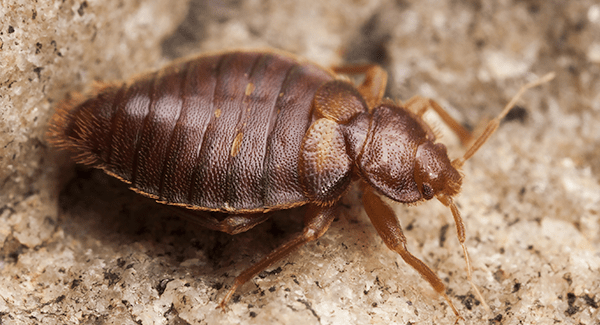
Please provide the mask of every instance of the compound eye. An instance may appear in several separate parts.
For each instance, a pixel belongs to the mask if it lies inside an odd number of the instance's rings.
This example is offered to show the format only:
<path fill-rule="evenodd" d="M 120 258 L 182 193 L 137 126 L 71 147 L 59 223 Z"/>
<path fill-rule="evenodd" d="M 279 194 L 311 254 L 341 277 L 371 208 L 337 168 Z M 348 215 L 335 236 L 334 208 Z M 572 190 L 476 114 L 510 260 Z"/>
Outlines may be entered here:
<path fill-rule="evenodd" d="M 422 193 L 423 197 L 427 200 L 429 200 L 433 198 L 435 194 L 433 189 L 429 184 L 425 183 L 423 183 L 422 186 Z"/>

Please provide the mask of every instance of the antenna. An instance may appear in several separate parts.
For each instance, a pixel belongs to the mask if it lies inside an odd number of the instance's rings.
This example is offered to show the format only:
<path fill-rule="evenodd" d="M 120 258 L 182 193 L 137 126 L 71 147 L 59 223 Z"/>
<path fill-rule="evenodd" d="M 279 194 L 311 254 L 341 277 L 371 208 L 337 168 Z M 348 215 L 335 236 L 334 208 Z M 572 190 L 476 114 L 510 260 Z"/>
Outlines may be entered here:
<path fill-rule="evenodd" d="M 555 73 L 551 72 L 536 80 L 527 84 L 523 85 L 520 89 L 497 117 L 490 121 L 484 131 L 466 152 L 462 158 L 458 158 L 452 161 L 452 166 L 457 169 L 461 168 L 467 160 L 471 158 L 480 148 L 483 144 L 487 142 L 491 135 L 495 132 L 499 125 L 501 120 L 505 117 L 524 93 L 529 89 L 548 82 L 555 77 Z"/>

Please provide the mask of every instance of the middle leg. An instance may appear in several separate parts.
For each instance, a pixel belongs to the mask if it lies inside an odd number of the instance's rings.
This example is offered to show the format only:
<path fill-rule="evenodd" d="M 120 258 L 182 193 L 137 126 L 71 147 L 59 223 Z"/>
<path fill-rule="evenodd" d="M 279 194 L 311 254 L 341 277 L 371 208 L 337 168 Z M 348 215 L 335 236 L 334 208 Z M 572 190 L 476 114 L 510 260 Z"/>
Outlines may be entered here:
<path fill-rule="evenodd" d="M 358 86 L 358 90 L 365 100 L 370 111 L 377 105 L 380 103 L 384 95 L 388 77 L 387 72 L 377 64 L 363 64 L 361 65 L 350 65 L 335 67 L 331 68 L 337 73 L 351 75 L 357 75 L 361 74 L 364 75 L 364 81 Z"/>

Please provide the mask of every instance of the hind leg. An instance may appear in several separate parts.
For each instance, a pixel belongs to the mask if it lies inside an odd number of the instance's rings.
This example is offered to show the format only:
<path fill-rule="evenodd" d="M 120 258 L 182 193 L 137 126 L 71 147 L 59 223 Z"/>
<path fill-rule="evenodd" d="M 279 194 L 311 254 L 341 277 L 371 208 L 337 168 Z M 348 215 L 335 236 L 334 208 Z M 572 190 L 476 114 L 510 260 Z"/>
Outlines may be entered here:
<path fill-rule="evenodd" d="M 196 211 L 183 208 L 168 206 L 174 211 L 176 211 L 177 215 L 187 220 L 200 225 L 206 228 L 223 232 L 233 235 L 244 232 L 265 221 L 269 218 L 270 213 L 240 214 L 233 214 L 225 215 L 225 218 L 216 218 L 213 213 L 206 211 Z"/>
<path fill-rule="evenodd" d="M 236 277 L 233 284 L 219 305 L 220 308 L 224 310 L 228 302 L 239 287 L 267 268 L 288 255 L 292 252 L 308 242 L 315 240 L 322 236 L 327 230 L 337 215 L 337 206 L 327 207 L 322 207 L 315 205 L 310 205 L 304 218 L 304 228 L 302 232 L 270 253 L 261 260 L 244 271 Z"/>

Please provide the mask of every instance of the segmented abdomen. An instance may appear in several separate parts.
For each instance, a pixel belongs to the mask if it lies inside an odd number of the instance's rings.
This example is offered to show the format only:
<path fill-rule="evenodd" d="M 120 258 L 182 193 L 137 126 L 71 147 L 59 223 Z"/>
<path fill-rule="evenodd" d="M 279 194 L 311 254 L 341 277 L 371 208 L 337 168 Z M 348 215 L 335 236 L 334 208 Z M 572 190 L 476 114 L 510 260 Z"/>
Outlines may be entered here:
<path fill-rule="evenodd" d="M 52 123 L 52 142 L 76 152 L 78 161 L 96 166 L 131 184 L 133 189 L 161 201 L 195 208 L 234 212 L 255 211 L 297 205 L 306 201 L 298 181 L 297 162 L 302 139 L 312 120 L 311 107 L 313 96 L 319 86 L 334 78 L 330 72 L 312 64 L 299 62 L 292 58 L 274 53 L 252 52 L 233 52 L 219 55 L 205 56 L 175 64 L 126 84 L 103 87 L 95 96 L 73 107 L 68 102 Z"/>

